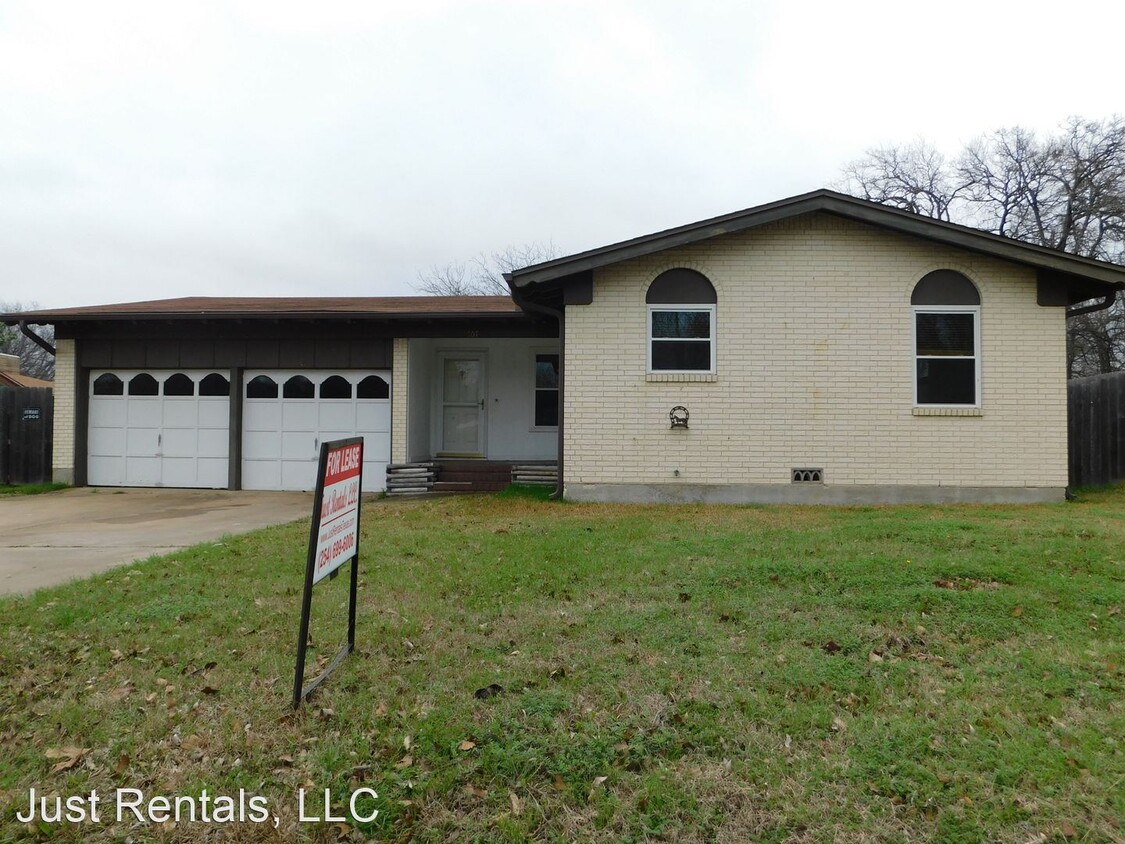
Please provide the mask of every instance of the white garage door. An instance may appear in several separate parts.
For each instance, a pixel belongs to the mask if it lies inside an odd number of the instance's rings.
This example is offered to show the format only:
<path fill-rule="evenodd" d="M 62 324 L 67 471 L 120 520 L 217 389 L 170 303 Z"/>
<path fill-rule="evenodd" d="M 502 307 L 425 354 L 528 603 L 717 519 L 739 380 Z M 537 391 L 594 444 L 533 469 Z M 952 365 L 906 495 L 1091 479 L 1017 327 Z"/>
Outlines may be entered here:
<path fill-rule="evenodd" d="M 226 374 L 210 371 L 116 370 L 91 372 L 88 435 L 88 484 L 95 486 L 150 486 L 207 488 L 227 488 L 228 480 L 230 384 Z"/>
<path fill-rule="evenodd" d="M 358 436 L 365 438 L 363 477 L 364 492 L 385 489 L 386 467 L 390 457 L 390 373 L 386 371 L 289 371 L 246 371 L 244 381 L 242 453 L 242 486 L 246 489 L 276 490 L 308 490 L 314 488 L 320 444 L 325 441 Z"/>

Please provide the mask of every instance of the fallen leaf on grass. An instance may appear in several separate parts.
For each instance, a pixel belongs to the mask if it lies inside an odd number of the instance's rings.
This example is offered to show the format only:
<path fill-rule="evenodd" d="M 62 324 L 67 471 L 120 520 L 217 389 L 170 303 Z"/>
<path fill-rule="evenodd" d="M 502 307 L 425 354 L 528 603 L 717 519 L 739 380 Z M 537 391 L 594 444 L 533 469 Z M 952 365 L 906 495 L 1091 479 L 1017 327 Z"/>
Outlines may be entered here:
<path fill-rule="evenodd" d="M 466 739 L 461 742 L 458 747 L 459 751 L 469 751 L 475 748 L 476 744 L 474 741 Z"/>
<path fill-rule="evenodd" d="M 488 792 L 471 784 L 467 784 L 464 789 L 465 793 L 470 796 L 483 799 L 488 797 Z"/>
<path fill-rule="evenodd" d="M 599 776 L 594 778 L 588 795 L 591 799 L 595 792 L 598 787 L 606 782 L 608 778 L 607 776 Z"/>
<path fill-rule="evenodd" d="M 406 755 L 397 763 L 395 767 L 400 769 L 404 768 L 409 767 L 413 764 L 413 759 L 411 755 Z"/>
<path fill-rule="evenodd" d="M 509 797 L 513 815 L 517 816 L 517 817 L 521 815 L 523 810 L 523 805 L 521 799 L 513 792 L 509 792 Z"/>
<path fill-rule="evenodd" d="M 81 748 L 73 746 L 66 746 L 58 748 L 50 748 L 45 753 L 46 758 L 50 760 L 61 760 L 51 768 L 52 773 L 69 770 L 79 764 L 89 751 L 89 748 Z"/>
<path fill-rule="evenodd" d="M 691 601 L 691 595 L 686 592 L 680 592 L 679 595 L 679 601 L 685 603 Z"/>
<path fill-rule="evenodd" d="M 129 754 L 121 753 L 114 768 L 115 773 L 118 775 L 123 775 L 128 768 L 130 761 Z"/>
<path fill-rule="evenodd" d="M 214 695 L 219 693 L 219 689 L 209 685 L 205 685 L 201 690 L 203 694 L 208 695 Z"/>
<path fill-rule="evenodd" d="M 1069 822 L 1063 821 L 1060 825 L 1060 831 L 1063 836 L 1068 839 L 1077 837 L 1078 833 L 1077 829 L 1071 824 Z"/>
<path fill-rule="evenodd" d="M 834 640 L 830 639 L 821 646 L 821 649 L 830 654 L 838 652 L 843 648 Z"/>
<path fill-rule="evenodd" d="M 1022 606 L 1016 606 L 1011 612 L 1012 617 L 1018 618 L 1023 616 L 1024 612 Z"/>
<path fill-rule="evenodd" d="M 833 719 L 831 727 L 833 731 L 842 732 L 847 731 L 847 726 L 845 722 L 838 716 Z"/>
<path fill-rule="evenodd" d="M 870 662 L 874 663 L 878 663 L 883 661 L 883 656 L 876 651 L 872 650 L 869 654 L 868 658 Z"/>
<path fill-rule="evenodd" d="M 566 784 L 561 774 L 556 773 L 553 777 L 553 786 L 556 791 L 561 792 L 566 792 Z"/>

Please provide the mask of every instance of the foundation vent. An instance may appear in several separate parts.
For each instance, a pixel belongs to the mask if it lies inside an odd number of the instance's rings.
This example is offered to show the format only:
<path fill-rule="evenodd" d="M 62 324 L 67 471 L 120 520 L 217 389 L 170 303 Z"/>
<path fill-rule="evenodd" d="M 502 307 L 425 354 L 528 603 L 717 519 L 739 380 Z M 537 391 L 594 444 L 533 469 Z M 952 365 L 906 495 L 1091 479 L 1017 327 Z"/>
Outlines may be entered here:
<path fill-rule="evenodd" d="M 824 483 L 824 477 L 823 468 L 793 468 L 791 471 L 791 483 Z"/>

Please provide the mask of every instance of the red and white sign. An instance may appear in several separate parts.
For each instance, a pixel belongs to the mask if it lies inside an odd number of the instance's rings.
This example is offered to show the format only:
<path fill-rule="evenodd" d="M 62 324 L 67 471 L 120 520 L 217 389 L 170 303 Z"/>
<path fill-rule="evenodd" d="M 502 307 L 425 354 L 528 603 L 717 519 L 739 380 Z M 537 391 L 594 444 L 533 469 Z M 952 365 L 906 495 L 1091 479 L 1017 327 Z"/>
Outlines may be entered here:
<path fill-rule="evenodd" d="M 323 481 L 323 491 L 313 569 L 313 584 L 330 574 L 357 554 L 361 475 L 363 460 L 363 443 L 355 443 L 329 450 Z"/>

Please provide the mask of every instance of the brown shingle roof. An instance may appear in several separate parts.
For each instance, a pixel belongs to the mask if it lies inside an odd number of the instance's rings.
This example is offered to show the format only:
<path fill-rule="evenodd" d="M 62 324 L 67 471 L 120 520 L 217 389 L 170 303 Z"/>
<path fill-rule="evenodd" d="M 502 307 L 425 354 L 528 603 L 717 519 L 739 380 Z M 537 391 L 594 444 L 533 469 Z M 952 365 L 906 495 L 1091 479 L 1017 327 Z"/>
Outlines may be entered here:
<path fill-rule="evenodd" d="M 19 388 L 23 387 L 40 388 L 44 387 L 53 389 L 53 382 L 40 379 L 18 373 L 8 372 L 0 372 L 0 387 L 10 387 Z"/>
<path fill-rule="evenodd" d="M 136 318 L 269 318 L 284 317 L 349 318 L 359 317 L 401 319 L 405 318 L 510 317 L 524 313 L 508 296 L 408 296 L 404 297 L 192 297 L 0 314 L 0 322 L 14 323 L 23 320 L 33 323 L 91 319 Z"/>

